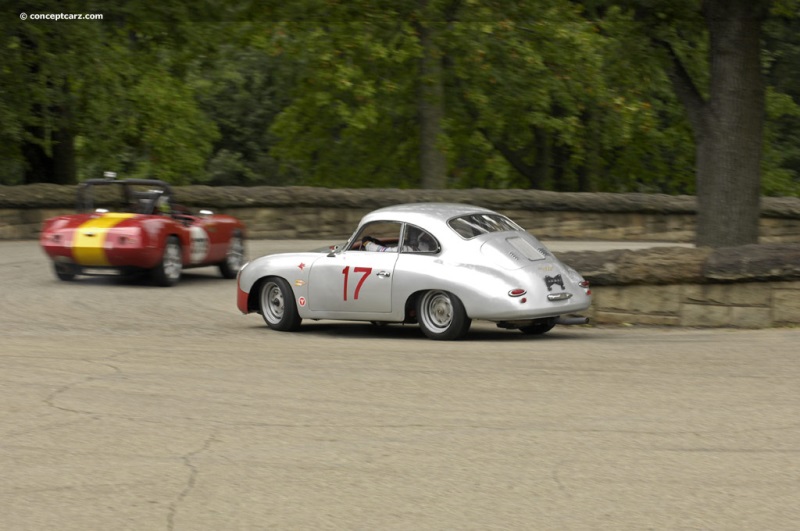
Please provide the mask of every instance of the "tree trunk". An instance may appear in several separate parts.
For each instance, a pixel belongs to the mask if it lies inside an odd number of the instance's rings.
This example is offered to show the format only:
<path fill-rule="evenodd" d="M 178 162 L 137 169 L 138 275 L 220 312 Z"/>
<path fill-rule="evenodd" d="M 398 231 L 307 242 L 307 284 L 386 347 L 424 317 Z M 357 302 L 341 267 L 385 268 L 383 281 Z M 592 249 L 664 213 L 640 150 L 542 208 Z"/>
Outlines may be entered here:
<path fill-rule="evenodd" d="M 24 179 L 25 184 L 36 183 L 75 184 L 77 180 L 74 146 L 74 135 L 67 129 L 62 129 L 52 134 L 50 150 L 46 150 L 41 144 L 29 142 L 22 146 L 22 152 L 26 162 L 26 167 Z"/>
<path fill-rule="evenodd" d="M 552 136 L 540 127 L 534 128 L 535 141 L 535 164 L 532 172 L 529 178 L 529 188 L 534 189 L 543 189 L 551 183 L 552 157 Z"/>
<path fill-rule="evenodd" d="M 51 132 L 40 126 L 32 126 L 27 129 L 29 136 L 39 140 L 39 142 L 26 142 L 22 147 L 22 152 L 26 162 L 26 168 L 24 178 L 26 184 L 39 182 L 61 184 L 75 184 L 77 180 L 77 169 L 75 157 L 75 134 L 73 128 L 73 114 L 68 104 L 54 105 L 47 109 L 40 106 L 34 106 L 34 112 L 44 120 L 49 116 L 55 125 Z M 62 89 L 66 99 L 69 99 L 69 88 L 66 83 Z"/>
<path fill-rule="evenodd" d="M 702 246 L 721 247 L 758 243 L 760 211 L 760 171 L 764 114 L 764 87 L 761 75 L 760 42 L 762 15 L 759 3 L 751 0 L 707 0 L 704 4 L 704 14 L 710 34 L 710 76 L 709 99 L 702 108 L 701 114 L 693 122 L 696 144 L 696 164 L 698 209 L 696 239 L 696 244 Z"/>
<path fill-rule="evenodd" d="M 765 2 L 760 0 L 704 0 L 702 10 L 709 33 L 710 82 L 708 100 L 704 99 L 675 50 L 668 42 L 656 40 L 671 55 L 673 67 L 668 72 L 677 96 L 685 106 L 694 136 L 696 148 L 697 215 L 696 244 L 700 246 L 721 247 L 758 243 L 760 212 L 760 172 L 763 132 L 765 92 L 761 71 L 761 26 L 766 13 Z"/>
<path fill-rule="evenodd" d="M 21 149 L 25 162 L 24 183 L 28 184 L 44 182 L 52 182 L 53 168 L 53 161 L 52 157 L 48 155 L 44 148 L 39 143 L 26 142 Z"/>
<path fill-rule="evenodd" d="M 441 54 L 434 42 L 433 30 L 422 23 L 419 27 L 420 42 L 423 49 L 423 56 L 421 60 L 421 72 L 420 89 L 418 101 L 418 111 L 420 123 L 420 155 L 421 189 L 442 189 L 446 187 L 447 164 L 445 155 L 438 146 L 439 138 L 442 132 L 442 121 L 444 117 L 444 95 L 442 63 Z M 421 4 L 424 10 L 427 2 L 422 0 Z"/>

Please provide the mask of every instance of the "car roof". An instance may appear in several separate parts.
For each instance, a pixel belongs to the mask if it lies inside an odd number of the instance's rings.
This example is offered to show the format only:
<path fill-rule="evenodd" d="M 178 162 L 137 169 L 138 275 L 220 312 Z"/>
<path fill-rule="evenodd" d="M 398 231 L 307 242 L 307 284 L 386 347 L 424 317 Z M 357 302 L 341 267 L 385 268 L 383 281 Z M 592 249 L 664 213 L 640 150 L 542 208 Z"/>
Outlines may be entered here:
<path fill-rule="evenodd" d="M 424 224 L 431 221 L 444 222 L 455 217 L 478 213 L 497 213 L 486 208 L 473 205 L 457 203 L 430 202 L 428 203 L 411 203 L 401 204 L 380 208 L 369 213 L 362 219 L 362 223 L 379 220 L 394 220 L 416 224 Z"/>

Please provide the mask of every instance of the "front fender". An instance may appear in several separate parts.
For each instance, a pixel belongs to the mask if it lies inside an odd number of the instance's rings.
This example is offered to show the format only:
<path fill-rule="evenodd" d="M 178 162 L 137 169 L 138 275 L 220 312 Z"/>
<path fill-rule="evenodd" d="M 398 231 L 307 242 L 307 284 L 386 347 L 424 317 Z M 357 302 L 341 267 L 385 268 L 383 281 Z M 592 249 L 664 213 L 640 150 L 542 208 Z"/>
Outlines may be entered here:
<path fill-rule="evenodd" d="M 274 276 L 285 279 L 292 288 L 295 300 L 307 296 L 308 273 L 312 264 L 325 254 L 321 253 L 311 252 L 307 253 L 282 253 L 263 256 L 255 259 L 246 264 L 241 270 L 238 276 L 238 284 L 239 296 L 246 299 L 248 312 L 257 309 L 258 286 L 263 279 Z M 302 316 L 303 307 L 298 308 Z"/>

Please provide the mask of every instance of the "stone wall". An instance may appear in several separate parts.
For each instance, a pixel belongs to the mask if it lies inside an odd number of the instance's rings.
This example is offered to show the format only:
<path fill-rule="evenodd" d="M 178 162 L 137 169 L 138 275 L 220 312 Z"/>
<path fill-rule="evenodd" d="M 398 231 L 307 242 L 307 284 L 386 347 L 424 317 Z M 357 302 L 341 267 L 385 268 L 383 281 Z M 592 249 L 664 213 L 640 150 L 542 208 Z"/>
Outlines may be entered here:
<path fill-rule="evenodd" d="M 580 272 L 590 281 L 594 297 L 593 305 L 587 314 L 595 323 L 682 326 L 759 328 L 800 325 L 800 244 L 763 244 L 711 250 L 681 247 L 663 247 L 636 251 L 574 252 L 558 253 L 559 258 Z"/>
<path fill-rule="evenodd" d="M 722 284 L 686 284 L 619 286 L 602 286 L 593 290 L 594 298 L 593 306 L 587 314 L 595 324 L 633 324 L 667 326 L 762 328 L 800 325 L 800 281 L 782 282 L 753 282 Z"/>
<path fill-rule="evenodd" d="M 327 189 L 304 187 L 227 187 L 187 186 L 175 188 L 176 200 L 192 208 L 207 208 L 239 217 L 248 225 L 250 237 L 256 239 L 339 239 L 349 236 L 361 216 L 373 209 L 398 203 L 442 201 L 475 204 L 503 212 L 542 239 L 632 240 L 647 241 L 690 242 L 694 239 L 695 197 L 657 194 L 565 193 L 530 190 L 480 190 Z M 72 212 L 76 186 L 37 184 L 22 186 L 0 186 L 0 239 L 35 239 L 43 220 L 52 215 Z M 761 242 L 800 242 L 800 198 L 764 198 L 762 202 Z"/>

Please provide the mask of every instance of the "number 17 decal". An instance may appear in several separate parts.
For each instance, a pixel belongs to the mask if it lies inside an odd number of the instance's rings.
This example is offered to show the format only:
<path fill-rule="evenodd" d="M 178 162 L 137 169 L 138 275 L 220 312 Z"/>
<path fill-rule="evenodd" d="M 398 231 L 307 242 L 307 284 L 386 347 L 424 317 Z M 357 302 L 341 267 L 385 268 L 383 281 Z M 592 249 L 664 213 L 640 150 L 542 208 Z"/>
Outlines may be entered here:
<path fill-rule="evenodd" d="M 372 268 L 364 267 L 355 267 L 352 271 L 356 274 L 362 273 L 362 276 L 356 286 L 353 296 L 353 300 L 358 300 L 361 288 L 365 281 L 372 271 Z M 348 300 L 348 281 L 350 270 L 350 266 L 346 266 L 342 271 L 343 276 L 344 274 L 343 297 L 344 302 Z"/>

